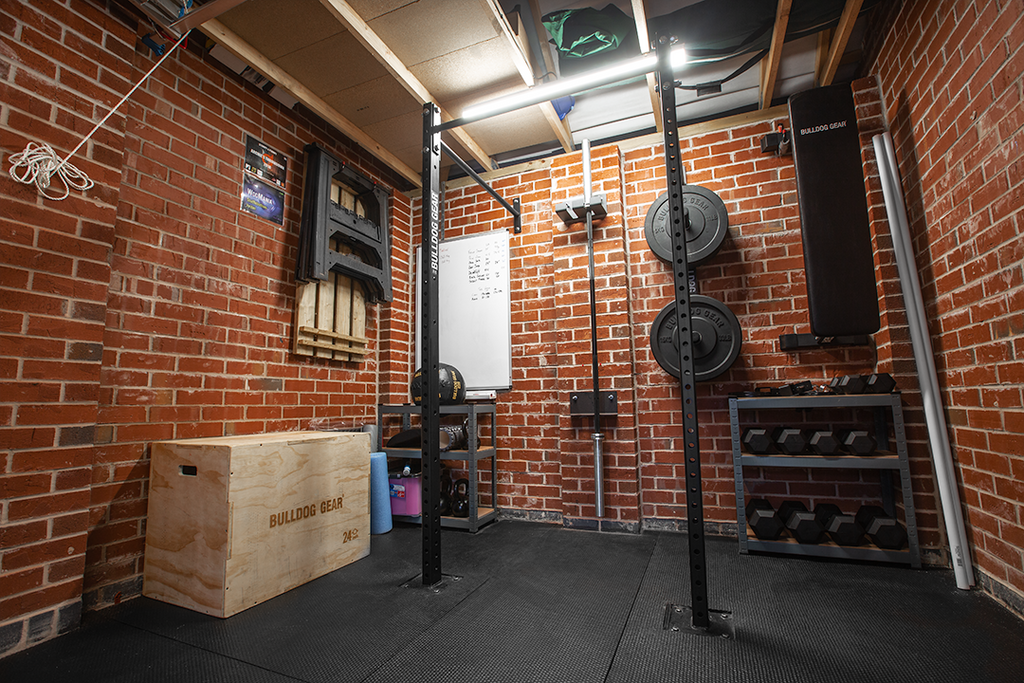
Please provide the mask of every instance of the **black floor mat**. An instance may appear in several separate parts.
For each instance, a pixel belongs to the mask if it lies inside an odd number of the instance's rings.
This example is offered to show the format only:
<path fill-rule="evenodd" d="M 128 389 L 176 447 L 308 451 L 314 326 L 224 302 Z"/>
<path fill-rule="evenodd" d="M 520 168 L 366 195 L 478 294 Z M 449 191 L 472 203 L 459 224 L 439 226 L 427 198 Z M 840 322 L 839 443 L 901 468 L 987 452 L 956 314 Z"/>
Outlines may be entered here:
<path fill-rule="evenodd" d="M 80 630 L 0 660 L 0 681 L 99 682 L 127 681 L 368 682 L 651 682 L 891 683 L 984 681 L 994 683 L 1024 681 L 1024 622 L 978 591 L 957 591 L 951 572 L 874 564 L 738 554 L 736 541 L 709 538 L 707 545 L 710 607 L 731 612 L 734 639 L 663 629 L 666 603 L 687 604 L 686 534 L 656 533 L 625 535 L 568 530 L 550 525 L 502 521 L 473 534 L 446 529 L 442 535 L 443 590 L 434 592 L 413 581 L 420 571 L 420 528 L 400 524 L 389 534 L 372 538 L 371 556 L 223 621 L 143 597 L 87 616 Z"/>

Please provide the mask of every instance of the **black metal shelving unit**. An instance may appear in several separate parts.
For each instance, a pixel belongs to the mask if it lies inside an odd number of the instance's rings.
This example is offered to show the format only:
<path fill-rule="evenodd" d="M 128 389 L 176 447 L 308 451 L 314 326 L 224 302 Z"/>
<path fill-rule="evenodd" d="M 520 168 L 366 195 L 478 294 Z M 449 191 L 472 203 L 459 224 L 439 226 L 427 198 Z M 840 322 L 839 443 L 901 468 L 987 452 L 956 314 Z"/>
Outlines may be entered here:
<path fill-rule="evenodd" d="M 465 415 L 467 419 L 468 448 L 441 452 L 441 460 L 457 460 L 466 461 L 469 474 L 469 514 L 466 518 L 447 516 L 441 516 L 441 527 L 465 529 L 474 534 L 482 526 L 495 520 L 498 512 L 495 493 L 497 482 L 496 447 L 496 404 L 470 404 L 440 406 L 441 415 Z M 384 448 L 383 419 L 386 414 L 402 414 L 402 430 L 411 428 L 411 416 L 421 414 L 420 405 L 378 405 L 377 429 L 378 439 L 378 450 L 386 453 L 388 458 L 422 459 L 423 455 L 421 449 Z M 478 501 L 478 469 L 479 461 L 487 458 L 491 460 L 492 507 L 481 508 Z M 491 430 L 490 445 L 485 446 L 477 443 L 479 419 L 483 415 L 490 415 Z M 396 520 L 422 523 L 422 516 L 395 515 Z"/>
<path fill-rule="evenodd" d="M 921 566 L 919 544 L 912 490 L 900 393 L 863 395 L 816 395 L 781 397 L 730 397 L 729 404 L 736 496 L 737 524 L 740 552 L 759 551 L 808 556 L 819 556 L 844 559 L 883 561 L 909 564 L 917 569 Z M 792 539 L 772 541 L 758 539 L 749 528 L 745 516 L 744 467 L 867 469 L 879 471 L 883 506 L 889 514 L 895 515 L 892 473 L 899 473 L 908 548 L 903 550 L 886 550 L 869 543 L 861 546 L 840 546 L 831 541 L 819 544 L 801 544 Z M 853 408 L 873 407 L 875 416 L 875 438 L 878 448 L 877 455 L 866 456 L 748 455 L 741 451 L 740 412 L 749 410 Z M 889 438 L 890 415 L 893 437 Z"/>

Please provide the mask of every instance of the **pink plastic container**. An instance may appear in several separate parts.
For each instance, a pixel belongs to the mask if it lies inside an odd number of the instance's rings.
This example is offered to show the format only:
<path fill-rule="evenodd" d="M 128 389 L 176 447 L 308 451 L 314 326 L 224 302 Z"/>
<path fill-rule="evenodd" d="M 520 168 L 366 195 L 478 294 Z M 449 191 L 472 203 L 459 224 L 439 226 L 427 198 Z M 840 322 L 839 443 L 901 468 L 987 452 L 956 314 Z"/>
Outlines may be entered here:
<path fill-rule="evenodd" d="M 421 494 L 422 490 L 421 477 L 417 476 L 398 478 L 389 478 L 389 490 L 392 515 L 420 516 L 422 512 L 422 499 Z"/>

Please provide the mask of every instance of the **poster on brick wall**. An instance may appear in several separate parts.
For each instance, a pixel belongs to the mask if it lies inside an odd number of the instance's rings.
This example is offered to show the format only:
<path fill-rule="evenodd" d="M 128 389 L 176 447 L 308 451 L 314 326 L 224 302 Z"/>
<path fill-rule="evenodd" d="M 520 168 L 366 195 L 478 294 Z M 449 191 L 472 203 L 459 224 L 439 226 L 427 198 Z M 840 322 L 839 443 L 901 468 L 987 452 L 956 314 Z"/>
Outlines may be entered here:
<path fill-rule="evenodd" d="M 283 211 L 285 194 L 282 190 L 263 182 L 252 176 L 245 174 L 243 178 L 243 184 L 241 204 L 241 210 L 274 222 L 283 226 Z"/>
<path fill-rule="evenodd" d="M 251 136 L 247 135 L 241 202 L 241 210 L 282 225 L 285 194 L 284 190 L 287 172 L 287 157 Z"/>
<path fill-rule="evenodd" d="M 275 185 L 283 190 L 285 186 L 287 167 L 287 158 L 281 153 L 273 149 L 251 136 L 247 134 L 246 150 L 244 166 L 244 172 L 256 177 L 265 182 Z"/>

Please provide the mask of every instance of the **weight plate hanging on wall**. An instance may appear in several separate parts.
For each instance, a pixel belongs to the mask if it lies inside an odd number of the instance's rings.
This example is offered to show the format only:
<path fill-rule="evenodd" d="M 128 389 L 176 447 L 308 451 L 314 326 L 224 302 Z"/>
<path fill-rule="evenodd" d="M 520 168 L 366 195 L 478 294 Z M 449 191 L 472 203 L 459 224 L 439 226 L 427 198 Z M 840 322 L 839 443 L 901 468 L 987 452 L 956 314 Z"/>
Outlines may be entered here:
<path fill-rule="evenodd" d="M 691 326 L 694 371 L 696 381 L 708 381 L 726 372 L 738 356 L 741 344 L 741 329 L 737 318 L 726 305 L 711 297 L 693 294 L 690 298 Z M 674 303 L 670 302 L 657 316 L 651 329 L 650 339 L 652 351 L 656 360 L 663 369 L 674 377 L 679 377 L 679 337 L 677 328 Z"/>
<path fill-rule="evenodd" d="M 716 254 L 728 233 L 728 214 L 724 203 L 718 195 L 709 189 L 696 185 L 685 185 L 682 190 L 684 211 L 687 224 L 686 228 L 687 260 L 690 267 L 694 266 Z M 672 262 L 672 241 L 668 229 L 668 215 L 669 211 L 668 194 L 664 193 L 653 202 L 645 217 L 645 237 L 653 252 L 660 258 Z"/>

